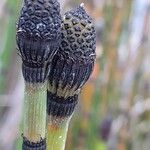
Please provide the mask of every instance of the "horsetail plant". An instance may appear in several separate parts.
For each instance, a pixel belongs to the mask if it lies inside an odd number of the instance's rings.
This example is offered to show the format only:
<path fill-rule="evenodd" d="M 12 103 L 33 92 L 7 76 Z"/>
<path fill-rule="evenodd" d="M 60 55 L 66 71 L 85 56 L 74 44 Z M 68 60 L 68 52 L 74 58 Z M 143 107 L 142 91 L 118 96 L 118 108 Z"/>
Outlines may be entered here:
<path fill-rule="evenodd" d="M 57 0 L 24 0 L 24 2 L 19 19 L 17 27 L 17 43 L 22 60 L 22 70 L 25 83 L 24 113 L 23 122 L 23 139 L 22 150 L 46 150 L 46 121 L 47 89 L 47 77 L 49 73 L 50 65 L 49 65 L 55 53 L 56 53 L 61 40 L 61 25 L 60 6 Z"/>
<path fill-rule="evenodd" d="M 64 150 L 65 146 L 66 137 L 69 123 L 78 102 L 78 97 L 81 89 L 88 79 L 93 69 L 94 64 L 96 55 L 95 53 L 96 45 L 96 35 L 93 23 L 91 17 L 90 18 L 83 7 L 83 3 L 78 7 L 70 11 L 66 12 L 63 19 L 62 28 L 62 41 L 58 51 L 54 57 L 51 65 L 49 77 L 47 97 L 47 113 L 48 117 L 47 138 L 47 146 L 48 150 Z"/>

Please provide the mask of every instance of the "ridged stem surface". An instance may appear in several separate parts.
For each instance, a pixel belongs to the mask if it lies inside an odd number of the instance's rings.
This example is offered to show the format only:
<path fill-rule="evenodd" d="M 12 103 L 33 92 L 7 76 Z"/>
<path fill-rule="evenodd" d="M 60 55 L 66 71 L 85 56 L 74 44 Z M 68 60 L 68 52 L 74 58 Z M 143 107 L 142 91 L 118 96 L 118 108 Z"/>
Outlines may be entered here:
<path fill-rule="evenodd" d="M 28 140 L 31 142 L 35 142 L 35 143 L 40 141 L 41 139 L 45 139 L 46 133 L 46 100 L 47 92 L 46 94 L 47 88 L 47 84 L 46 82 L 44 83 L 33 84 L 31 83 L 25 83 L 25 90 L 24 107 L 24 123 L 23 136 Z"/>
<path fill-rule="evenodd" d="M 67 136 L 68 128 L 71 117 L 63 118 L 61 118 L 53 116 L 48 116 L 48 120 L 47 135 L 47 150 L 63 150 L 65 149 L 65 145 Z"/>

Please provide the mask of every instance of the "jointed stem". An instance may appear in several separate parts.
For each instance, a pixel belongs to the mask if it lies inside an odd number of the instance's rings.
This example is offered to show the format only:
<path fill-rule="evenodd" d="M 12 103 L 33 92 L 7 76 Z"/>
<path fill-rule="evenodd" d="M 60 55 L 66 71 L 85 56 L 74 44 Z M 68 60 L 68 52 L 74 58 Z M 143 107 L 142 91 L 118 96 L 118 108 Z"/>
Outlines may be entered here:
<path fill-rule="evenodd" d="M 48 116 L 48 124 L 47 131 L 48 129 L 47 134 L 47 149 L 50 150 L 64 150 L 65 148 L 66 139 L 68 130 L 68 128 L 71 117 L 66 118 L 62 118 L 50 116 Z"/>
<path fill-rule="evenodd" d="M 24 111 L 24 125 L 23 136 L 28 140 L 35 143 L 40 141 L 41 139 L 45 139 L 46 133 L 46 95 L 47 87 L 46 83 L 34 84 L 30 83 L 26 83 L 25 86 L 25 90 Z"/>

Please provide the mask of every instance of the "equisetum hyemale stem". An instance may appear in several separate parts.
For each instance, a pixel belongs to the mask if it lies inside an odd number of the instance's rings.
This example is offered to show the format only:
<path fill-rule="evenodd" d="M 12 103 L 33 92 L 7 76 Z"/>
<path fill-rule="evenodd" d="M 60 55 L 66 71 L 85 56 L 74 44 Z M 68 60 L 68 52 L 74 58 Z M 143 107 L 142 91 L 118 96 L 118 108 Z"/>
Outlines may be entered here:
<path fill-rule="evenodd" d="M 96 55 L 95 53 L 96 43 L 96 35 L 94 27 L 92 20 L 83 8 L 83 4 L 75 9 L 65 13 L 63 20 L 62 27 L 62 41 L 58 51 L 54 57 L 51 66 L 49 76 L 47 98 L 47 120 L 48 124 L 47 126 L 48 130 L 47 137 L 47 144 L 48 150 L 64 150 L 68 127 L 71 118 L 73 114 L 75 108 L 78 102 L 78 96 L 81 90 L 81 89 L 88 79 L 93 69 L 94 64 Z"/>
<path fill-rule="evenodd" d="M 65 146 L 65 143 L 67 135 L 68 128 L 71 117 L 64 117 L 66 118 L 60 117 L 48 116 L 48 126 L 47 133 L 48 131 L 47 140 L 48 138 L 47 149 L 50 150 L 64 150 Z"/>
<path fill-rule="evenodd" d="M 22 150 L 46 150 L 46 116 L 47 94 L 47 79 L 49 72 L 50 68 L 50 64 L 54 56 L 58 49 L 61 39 L 61 23 L 60 8 L 59 3 L 55 0 L 24 0 L 24 2 L 19 19 L 17 27 L 17 43 L 20 54 L 23 62 L 22 65 L 22 70 L 25 83 L 25 90 L 23 124 L 24 125 L 23 132 L 23 141 Z"/>
<path fill-rule="evenodd" d="M 46 122 L 46 101 L 45 97 L 46 97 L 47 84 L 46 83 L 48 82 L 38 83 L 27 83 L 26 81 L 25 86 L 25 92 L 24 105 L 24 109 L 23 126 L 24 124 L 23 131 L 23 135 L 24 141 L 23 146 L 23 150 L 25 149 L 25 150 L 30 148 L 33 147 L 35 148 L 40 147 L 40 149 L 45 150 L 46 148 L 46 143 L 45 136 L 46 132 L 45 128 Z"/>

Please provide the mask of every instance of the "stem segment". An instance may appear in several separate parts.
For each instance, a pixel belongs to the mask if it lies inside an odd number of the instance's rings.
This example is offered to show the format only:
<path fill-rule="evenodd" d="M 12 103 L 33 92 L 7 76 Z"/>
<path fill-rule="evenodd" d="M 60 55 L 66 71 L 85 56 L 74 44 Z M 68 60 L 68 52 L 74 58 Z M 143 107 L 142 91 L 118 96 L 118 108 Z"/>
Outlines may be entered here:
<path fill-rule="evenodd" d="M 46 133 L 45 128 L 46 130 L 46 94 L 47 96 L 46 90 L 47 92 L 47 86 L 46 82 L 44 83 L 25 83 L 25 90 L 24 111 L 24 124 L 23 135 L 28 141 L 32 142 L 37 143 L 41 141 L 41 139 L 45 139 Z"/>
<path fill-rule="evenodd" d="M 65 149 L 65 145 L 68 129 L 69 123 L 78 101 L 78 95 L 75 95 L 71 97 L 63 98 L 65 97 L 60 97 L 55 94 L 51 93 L 48 87 L 47 96 L 47 134 L 47 146 L 48 150 L 63 150 Z"/>
<path fill-rule="evenodd" d="M 50 150 L 63 150 L 65 149 L 65 145 L 67 136 L 68 128 L 71 117 L 72 116 L 68 117 L 62 118 L 49 115 L 48 117 L 47 138 L 47 149 Z"/>

